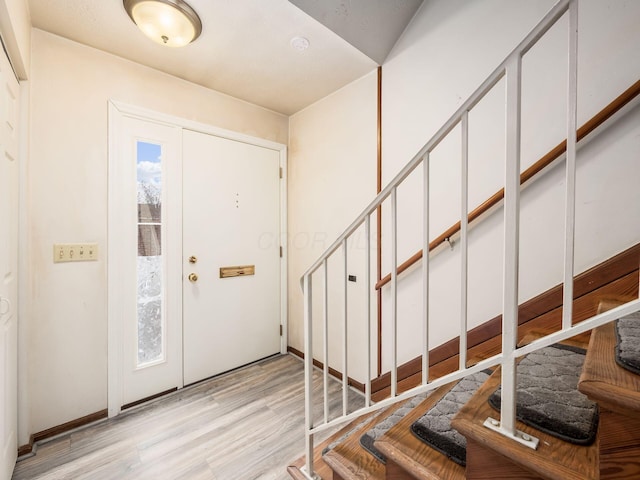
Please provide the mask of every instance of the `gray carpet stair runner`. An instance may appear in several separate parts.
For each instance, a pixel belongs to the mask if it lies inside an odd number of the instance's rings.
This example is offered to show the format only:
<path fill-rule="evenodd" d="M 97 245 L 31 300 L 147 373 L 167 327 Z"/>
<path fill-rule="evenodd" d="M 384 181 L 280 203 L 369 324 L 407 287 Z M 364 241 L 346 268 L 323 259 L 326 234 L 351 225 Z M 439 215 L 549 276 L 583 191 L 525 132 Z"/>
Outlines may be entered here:
<path fill-rule="evenodd" d="M 325 447 L 322 451 L 323 456 L 327 453 L 345 440 L 353 434 L 353 432 L 363 427 L 366 423 L 370 423 L 374 422 L 376 418 L 382 414 L 385 410 L 380 410 L 370 417 L 368 417 L 361 421 L 354 424 L 352 428 L 351 428 L 338 438 Z"/>
<path fill-rule="evenodd" d="M 417 395 L 409 400 L 378 424 L 361 436 L 360 443 L 362 447 L 383 463 L 386 463 L 386 458 L 380 451 L 375 448 L 374 442 L 383 435 L 396 424 L 415 407 L 428 397 L 428 393 Z"/>
<path fill-rule="evenodd" d="M 463 405 L 467 403 L 484 382 L 489 378 L 491 371 L 482 371 L 462 379 L 434 406 L 411 426 L 412 433 L 421 440 L 450 459 L 462 466 L 466 466 L 466 438 L 451 426 L 451 420 Z"/>
<path fill-rule="evenodd" d="M 636 312 L 616 321 L 616 328 L 617 344 L 615 352 L 616 358 L 616 362 L 622 367 L 636 374 L 640 374 L 640 312 Z"/>
<path fill-rule="evenodd" d="M 528 425 L 569 442 L 582 445 L 590 445 L 595 439 L 598 422 L 598 406 L 577 390 L 578 381 L 585 358 L 585 351 L 579 348 L 557 344 L 526 355 L 519 363 L 517 369 L 517 396 L 516 415 L 519 420 Z M 482 371 L 462 379 L 427 412 L 411 426 L 412 434 L 462 467 L 466 465 L 466 438 L 451 427 L 451 419 L 491 375 L 491 371 Z M 412 398 L 360 437 L 360 445 L 382 463 L 386 463 L 385 457 L 373 444 L 429 395 L 423 394 Z M 619 330 L 623 339 L 631 329 L 640 341 L 640 313 L 634 314 L 629 322 L 621 322 Z M 634 350 L 639 357 L 640 342 L 630 339 L 630 346 L 621 342 L 620 351 L 627 352 Z M 489 398 L 490 405 L 496 409 L 500 409 L 501 391 L 499 387 Z M 324 454 L 366 422 L 362 422 L 326 449 Z"/>
<path fill-rule="evenodd" d="M 576 388 L 578 383 L 585 357 L 585 350 L 563 345 L 554 345 L 526 355 L 518 365 L 517 374 L 516 416 L 518 420 L 541 431 L 574 444 L 589 445 L 595 440 L 598 422 L 598 407 Z M 500 410 L 500 387 L 490 396 L 489 403 L 495 410 Z"/>

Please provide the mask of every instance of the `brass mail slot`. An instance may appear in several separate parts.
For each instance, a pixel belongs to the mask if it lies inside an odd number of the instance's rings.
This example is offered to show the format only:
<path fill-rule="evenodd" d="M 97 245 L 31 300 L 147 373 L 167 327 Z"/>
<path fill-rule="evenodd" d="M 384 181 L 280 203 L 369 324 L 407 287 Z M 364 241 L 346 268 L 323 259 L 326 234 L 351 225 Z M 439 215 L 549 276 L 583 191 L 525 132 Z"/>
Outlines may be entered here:
<path fill-rule="evenodd" d="M 244 266 L 238 266 L 220 267 L 220 278 L 225 278 L 243 276 L 255 275 L 255 265 L 248 265 Z"/>

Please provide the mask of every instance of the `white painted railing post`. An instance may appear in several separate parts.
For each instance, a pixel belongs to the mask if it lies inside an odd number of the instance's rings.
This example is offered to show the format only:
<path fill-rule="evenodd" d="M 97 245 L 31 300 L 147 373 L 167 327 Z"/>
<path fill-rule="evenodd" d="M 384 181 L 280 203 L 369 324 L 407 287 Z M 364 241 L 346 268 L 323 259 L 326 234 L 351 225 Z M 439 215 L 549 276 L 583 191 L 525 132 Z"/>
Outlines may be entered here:
<path fill-rule="evenodd" d="M 499 432 L 503 435 L 533 449 L 537 449 L 538 439 L 516 430 L 516 352 L 518 332 L 518 321 L 519 305 L 518 300 L 520 197 L 521 112 L 522 53 L 518 52 L 510 57 L 506 65 L 506 150 L 504 213 L 503 299 L 502 332 L 501 395 L 500 422 L 488 418 L 484 425 Z"/>
<path fill-rule="evenodd" d="M 573 0 L 569 5 L 568 66 L 567 105 L 567 134 L 566 169 L 565 226 L 564 265 L 563 302 L 562 329 L 567 329 L 572 327 L 573 307 L 573 293 L 575 222 L 576 165 L 577 121 L 577 45 L 578 23 L 578 7 L 577 0 Z"/>
<path fill-rule="evenodd" d="M 313 427 L 313 359 L 312 336 L 312 281 L 311 274 L 306 274 L 303 280 L 304 310 L 304 340 L 305 350 L 304 354 L 305 374 L 305 446 L 306 464 L 304 468 L 306 476 L 311 479 L 315 478 L 313 453 L 314 448 L 312 431 Z"/>
<path fill-rule="evenodd" d="M 519 221 L 520 175 L 521 123 L 521 70 L 522 60 L 519 54 L 513 56 L 506 68 L 506 141 L 505 191 L 504 214 L 503 305 L 502 330 L 502 352 L 503 356 L 502 371 L 501 416 L 501 430 L 510 437 L 515 435 L 515 386 L 516 376 L 514 352 L 517 346 L 519 251 Z"/>

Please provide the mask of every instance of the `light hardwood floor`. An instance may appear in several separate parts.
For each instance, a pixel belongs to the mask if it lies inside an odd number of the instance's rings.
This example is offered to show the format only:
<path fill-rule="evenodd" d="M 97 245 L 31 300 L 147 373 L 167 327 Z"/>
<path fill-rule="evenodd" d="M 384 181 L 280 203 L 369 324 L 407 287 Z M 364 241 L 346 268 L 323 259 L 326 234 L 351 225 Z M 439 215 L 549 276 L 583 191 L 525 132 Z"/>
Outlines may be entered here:
<path fill-rule="evenodd" d="M 287 480 L 286 466 L 302 455 L 304 447 L 304 389 L 303 362 L 289 355 L 278 355 L 175 393 L 126 412 L 115 418 L 103 421 L 39 445 L 35 456 L 17 462 L 12 480 L 56 480 L 61 479 L 121 480 L 134 479 L 175 480 Z M 341 411 L 340 383 L 333 381 L 330 385 L 331 411 Z M 316 371 L 315 386 L 318 412 L 322 401 L 320 374 Z M 350 408 L 363 405 L 362 396 L 351 391 L 349 395 Z"/>

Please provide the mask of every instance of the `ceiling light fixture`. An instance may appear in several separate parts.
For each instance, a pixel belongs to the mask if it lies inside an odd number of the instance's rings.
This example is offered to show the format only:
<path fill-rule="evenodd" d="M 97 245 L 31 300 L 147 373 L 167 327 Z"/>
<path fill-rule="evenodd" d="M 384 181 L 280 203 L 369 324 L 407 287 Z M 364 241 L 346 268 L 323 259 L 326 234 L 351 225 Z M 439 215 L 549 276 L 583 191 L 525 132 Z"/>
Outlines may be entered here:
<path fill-rule="evenodd" d="M 124 7 L 132 20 L 144 34 L 159 44 L 171 47 L 180 47 L 189 44 L 199 36 L 202 30 L 202 23 L 196 12 L 186 3 L 181 0 L 123 0 Z"/>

